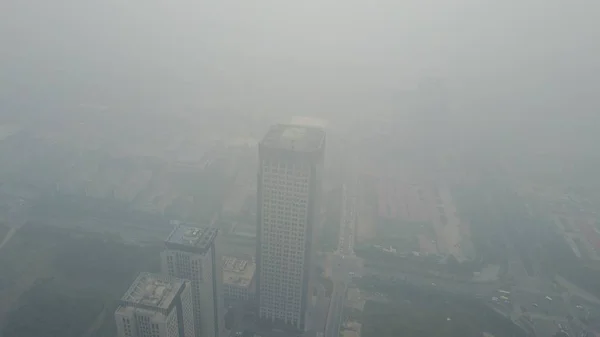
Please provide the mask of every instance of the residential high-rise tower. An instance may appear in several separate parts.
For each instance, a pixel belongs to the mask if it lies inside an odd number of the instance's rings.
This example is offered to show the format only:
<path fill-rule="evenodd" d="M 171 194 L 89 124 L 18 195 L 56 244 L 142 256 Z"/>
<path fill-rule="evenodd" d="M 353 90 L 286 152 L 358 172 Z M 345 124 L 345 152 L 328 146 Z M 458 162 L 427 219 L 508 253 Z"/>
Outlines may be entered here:
<path fill-rule="evenodd" d="M 301 331 L 306 330 L 312 284 L 315 234 L 315 228 L 321 206 L 321 194 L 325 141 L 325 133 L 322 128 L 290 125 L 277 125 L 271 127 L 259 145 L 257 221 L 258 226 L 256 259 L 257 265 L 257 302 L 259 318 L 283 327 L 290 327 Z"/>
<path fill-rule="evenodd" d="M 193 306 L 195 319 L 194 324 L 196 337 L 220 337 L 224 335 L 225 328 L 224 321 L 224 305 L 222 293 L 220 289 L 222 284 L 220 261 L 216 258 L 215 245 L 215 239 L 217 235 L 217 229 L 211 228 L 202 228 L 181 224 L 177 224 L 165 242 L 165 249 L 161 254 L 163 273 L 175 277 L 191 280 Z"/>
<path fill-rule="evenodd" d="M 121 299 L 120 305 L 115 312 L 115 317 L 118 337 L 194 337 L 194 322 L 191 289 L 192 282 L 167 276 L 148 273 L 141 273 L 136 279 Z"/>

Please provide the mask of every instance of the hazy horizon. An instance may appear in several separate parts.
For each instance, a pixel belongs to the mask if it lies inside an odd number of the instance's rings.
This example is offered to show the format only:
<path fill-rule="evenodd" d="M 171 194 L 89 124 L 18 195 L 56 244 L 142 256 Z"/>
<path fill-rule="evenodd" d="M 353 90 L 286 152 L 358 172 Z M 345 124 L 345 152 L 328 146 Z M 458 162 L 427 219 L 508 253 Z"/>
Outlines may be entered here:
<path fill-rule="evenodd" d="M 2 107 L 5 112 L 21 109 L 44 113 L 43 105 L 79 103 L 124 107 L 126 111 L 198 115 L 216 113 L 231 116 L 247 114 L 288 115 L 315 115 L 330 118 L 356 118 L 367 111 L 371 114 L 390 114 L 402 109 L 401 93 L 416 89 L 424 79 L 433 78 L 442 82 L 450 96 L 452 118 L 482 122 L 514 123 L 523 118 L 591 117 L 598 107 L 600 48 L 594 42 L 600 40 L 600 30 L 593 27 L 600 5 L 582 1 L 565 3 L 561 1 L 456 1 L 449 3 L 440 1 L 368 2 L 309 1 L 285 3 L 265 0 L 220 2 L 105 1 L 87 2 L 62 0 L 36 3 L 8 0 L 2 6 L 0 40 L 3 46 L 0 70 L 4 79 L 2 86 Z"/>

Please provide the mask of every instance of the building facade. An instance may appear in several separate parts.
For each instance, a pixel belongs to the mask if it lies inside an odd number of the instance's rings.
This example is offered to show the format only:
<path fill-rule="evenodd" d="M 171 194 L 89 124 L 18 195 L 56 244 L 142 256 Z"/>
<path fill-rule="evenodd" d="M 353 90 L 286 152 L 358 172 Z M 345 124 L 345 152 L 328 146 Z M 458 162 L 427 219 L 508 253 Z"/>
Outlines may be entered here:
<path fill-rule="evenodd" d="M 238 258 L 229 256 L 223 256 L 223 290 L 224 298 L 227 302 L 236 301 L 248 301 L 253 299 L 255 291 L 254 288 L 255 283 L 254 279 L 256 268 L 255 262 L 251 260 Z"/>
<path fill-rule="evenodd" d="M 165 242 L 165 250 L 161 253 L 162 269 L 164 274 L 184 279 L 191 280 L 193 306 L 194 310 L 194 325 L 196 332 L 196 337 L 221 337 L 225 334 L 224 313 L 224 304 L 221 290 L 222 276 L 220 264 L 217 259 L 215 249 L 215 239 L 217 235 L 217 229 L 211 228 L 199 228 L 178 223 Z"/>
<path fill-rule="evenodd" d="M 114 311 L 118 337 L 195 337 L 192 297 L 191 290 L 191 282 L 162 275 L 147 273 L 141 273 L 136 279 L 121 299 L 120 306 Z"/>
<path fill-rule="evenodd" d="M 309 301 L 312 286 L 314 251 L 312 246 L 315 241 L 315 229 L 320 208 L 325 141 L 325 133 L 321 128 L 289 125 L 272 126 L 259 145 L 259 154 L 257 212 L 258 234 L 256 259 L 257 263 L 257 302 L 259 318 L 279 326 L 292 328 L 302 331 L 307 328 Z"/>

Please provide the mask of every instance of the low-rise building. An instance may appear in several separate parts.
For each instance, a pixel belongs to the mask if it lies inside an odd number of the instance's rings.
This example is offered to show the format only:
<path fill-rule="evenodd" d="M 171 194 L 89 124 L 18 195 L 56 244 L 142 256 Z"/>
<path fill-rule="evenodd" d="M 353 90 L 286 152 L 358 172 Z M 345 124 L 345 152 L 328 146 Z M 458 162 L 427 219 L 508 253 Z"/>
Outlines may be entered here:
<path fill-rule="evenodd" d="M 253 299 L 255 290 L 254 289 L 254 277 L 256 269 L 255 261 L 228 256 L 223 256 L 223 288 L 225 300 L 228 301 L 242 300 L 247 301 Z"/>

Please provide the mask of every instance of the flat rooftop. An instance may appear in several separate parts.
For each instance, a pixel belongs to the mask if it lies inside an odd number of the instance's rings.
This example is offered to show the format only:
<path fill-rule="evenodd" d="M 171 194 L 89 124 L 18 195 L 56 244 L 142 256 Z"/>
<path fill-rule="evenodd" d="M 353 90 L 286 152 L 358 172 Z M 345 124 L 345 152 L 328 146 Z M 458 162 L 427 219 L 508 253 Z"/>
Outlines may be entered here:
<path fill-rule="evenodd" d="M 251 285 L 256 269 L 256 264 L 252 261 L 229 256 L 223 256 L 223 280 L 224 284 L 236 286 L 241 287 L 248 287 Z"/>
<path fill-rule="evenodd" d="M 150 310 L 155 309 L 164 310 L 168 309 L 172 306 L 175 299 L 183 288 L 185 283 L 184 280 L 158 274 L 146 273 L 140 273 L 133 283 L 121 299 L 123 306 L 132 306 Z"/>
<path fill-rule="evenodd" d="M 256 238 L 257 232 L 257 228 L 255 224 L 244 222 L 236 222 L 232 227 L 231 231 L 230 231 L 229 235 L 233 235 L 250 238 Z"/>
<path fill-rule="evenodd" d="M 206 252 L 212 245 L 217 234 L 218 230 L 214 228 L 177 223 L 165 242 L 167 248 L 174 249 L 179 249 L 192 252 L 201 253 Z"/>
<path fill-rule="evenodd" d="M 322 149 L 324 147 L 325 137 L 325 131 L 319 127 L 301 125 L 283 124 L 279 124 L 271 127 L 261 142 L 261 145 L 270 148 L 280 149 L 303 152 L 310 152 Z"/>

